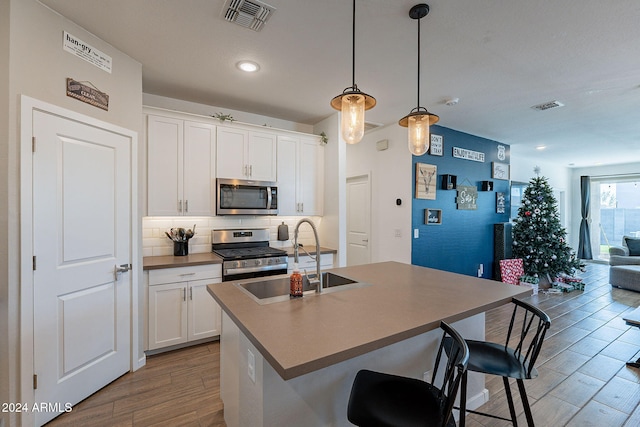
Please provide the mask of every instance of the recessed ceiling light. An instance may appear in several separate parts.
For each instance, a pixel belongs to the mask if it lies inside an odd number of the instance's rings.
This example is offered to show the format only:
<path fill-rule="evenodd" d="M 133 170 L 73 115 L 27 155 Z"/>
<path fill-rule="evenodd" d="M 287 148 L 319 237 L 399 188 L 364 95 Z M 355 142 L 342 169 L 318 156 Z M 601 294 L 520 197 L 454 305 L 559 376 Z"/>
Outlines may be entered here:
<path fill-rule="evenodd" d="M 241 61 L 236 64 L 237 68 L 241 70 L 249 73 L 258 71 L 261 67 L 256 63 L 252 61 Z"/>
<path fill-rule="evenodd" d="M 537 151 L 538 150 L 542 150 L 546 149 L 546 146 L 542 145 L 538 146 L 536 146 Z"/>

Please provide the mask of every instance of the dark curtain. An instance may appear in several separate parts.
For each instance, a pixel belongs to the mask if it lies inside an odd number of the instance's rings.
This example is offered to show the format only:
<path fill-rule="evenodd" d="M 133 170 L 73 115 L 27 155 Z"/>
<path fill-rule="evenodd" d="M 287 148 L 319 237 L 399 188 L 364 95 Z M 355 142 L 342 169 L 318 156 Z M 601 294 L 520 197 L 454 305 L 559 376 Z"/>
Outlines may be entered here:
<path fill-rule="evenodd" d="M 579 243 L 577 257 L 581 259 L 592 259 L 592 251 L 590 239 L 589 214 L 590 214 L 590 176 L 581 176 L 580 180 L 581 192 L 581 215 L 582 217 L 580 225 L 579 238 Z"/>

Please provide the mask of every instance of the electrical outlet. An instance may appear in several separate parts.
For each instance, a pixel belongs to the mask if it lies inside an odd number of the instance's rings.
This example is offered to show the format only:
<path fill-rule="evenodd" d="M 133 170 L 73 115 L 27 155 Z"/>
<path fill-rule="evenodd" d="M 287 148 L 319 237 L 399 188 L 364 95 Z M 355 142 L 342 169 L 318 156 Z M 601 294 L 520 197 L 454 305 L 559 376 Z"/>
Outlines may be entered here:
<path fill-rule="evenodd" d="M 394 236 L 397 238 L 401 238 L 402 236 L 401 229 L 394 229 Z"/>
<path fill-rule="evenodd" d="M 255 357 L 253 353 L 248 348 L 248 375 L 252 382 L 255 384 Z"/>

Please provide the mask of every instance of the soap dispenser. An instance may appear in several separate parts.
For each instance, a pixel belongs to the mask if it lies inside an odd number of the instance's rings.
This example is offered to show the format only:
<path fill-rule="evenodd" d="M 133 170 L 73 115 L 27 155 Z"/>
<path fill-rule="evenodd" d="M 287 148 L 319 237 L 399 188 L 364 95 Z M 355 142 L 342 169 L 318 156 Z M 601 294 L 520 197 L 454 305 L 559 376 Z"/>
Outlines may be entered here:
<path fill-rule="evenodd" d="M 292 273 L 290 277 L 290 297 L 303 297 L 303 278 L 300 272 L 297 264 L 294 264 L 294 268 Z"/>

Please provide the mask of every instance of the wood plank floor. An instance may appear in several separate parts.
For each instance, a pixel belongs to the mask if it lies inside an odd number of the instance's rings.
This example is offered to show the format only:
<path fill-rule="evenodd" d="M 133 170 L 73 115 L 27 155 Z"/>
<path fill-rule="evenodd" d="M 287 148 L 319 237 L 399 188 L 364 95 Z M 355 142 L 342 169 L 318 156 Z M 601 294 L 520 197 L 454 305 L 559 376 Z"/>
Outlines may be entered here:
<path fill-rule="evenodd" d="M 640 427 L 640 370 L 626 366 L 625 362 L 640 350 L 640 329 L 627 327 L 620 316 L 640 305 L 640 293 L 612 288 L 608 285 L 608 265 L 589 264 L 586 272 L 581 274 L 587 286 L 584 292 L 578 291 L 557 295 L 540 294 L 526 298 L 547 312 L 553 321 L 537 364 L 540 376 L 525 383 L 536 425 L 544 427 L 579 426 Z M 61 415 L 46 426 L 224 426 L 223 406 L 219 396 L 219 343 L 215 342 L 149 357 L 146 366 L 136 372 L 127 374 L 75 406 L 72 412 Z M 487 377 L 486 384 L 492 398 L 480 410 L 508 417 L 508 409 L 501 378 Z M 506 306 L 488 312 L 486 318 L 486 340 L 501 342 L 512 307 Z M 468 414 L 467 427 L 509 426 L 508 422 Z M 518 424 L 527 425 L 514 385 Z"/>

